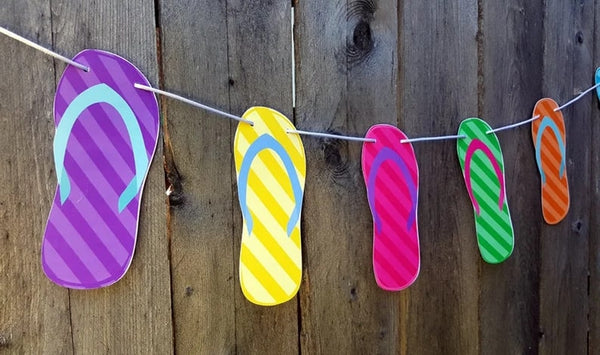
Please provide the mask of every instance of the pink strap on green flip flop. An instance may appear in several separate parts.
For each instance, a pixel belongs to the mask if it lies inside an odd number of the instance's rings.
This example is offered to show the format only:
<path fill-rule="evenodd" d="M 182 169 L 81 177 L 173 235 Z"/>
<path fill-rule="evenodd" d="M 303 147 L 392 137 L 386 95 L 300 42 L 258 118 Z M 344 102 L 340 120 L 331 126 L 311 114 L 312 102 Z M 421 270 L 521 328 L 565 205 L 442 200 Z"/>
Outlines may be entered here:
<path fill-rule="evenodd" d="M 478 149 L 485 153 L 492 164 L 496 173 L 500 187 L 500 195 L 498 201 L 499 209 L 502 210 L 504 202 L 505 193 L 504 188 L 504 177 L 496 159 L 490 149 L 482 142 L 478 139 L 473 139 L 468 147 L 465 159 L 465 182 L 468 193 L 477 214 L 480 215 L 480 208 L 478 203 L 473 194 L 471 176 L 471 163 L 473 155 Z"/>

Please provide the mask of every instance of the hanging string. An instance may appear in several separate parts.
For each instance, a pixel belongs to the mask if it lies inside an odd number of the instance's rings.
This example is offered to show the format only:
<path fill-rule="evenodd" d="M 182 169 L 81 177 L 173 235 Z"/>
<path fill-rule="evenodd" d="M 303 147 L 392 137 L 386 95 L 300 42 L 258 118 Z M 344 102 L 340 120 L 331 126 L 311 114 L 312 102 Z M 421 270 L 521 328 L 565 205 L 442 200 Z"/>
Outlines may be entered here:
<path fill-rule="evenodd" d="M 445 136 L 423 137 L 406 139 L 402 139 L 400 142 L 404 144 L 405 143 L 423 142 L 427 141 L 431 141 L 450 140 L 463 139 L 467 137 L 464 135 L 447 135 Z"/>
<path fill-rule="evenodd" d="M 241 122 L 254 125 L 254 122 L 243 118 L 194 101 L 172 93 L 140 84 L 134 83 L 135 88 L 166 96 L 219 115 Z M 5 35 L 68 64 L 88 72 L 90 68 L 82 64 L 65 57 L 0 26 L 0 33 Z M 365 138 L 299 130 L 287 130 L 287 134 L 295 134 L 353 141 L 375 143 L 377 140 L 370 138 Z M 465 135 L 446 135 L 444 136 L 422 137 L 407 139 L 402 139 L 400 143 L 408 143 L 445 140 L 462 139 L 466 137 Z M 485 134 L 489 134 L 518 127 L 534 121 L 540 117 L 537 115 L 523 121 L 489 130 Z M 554 109 L 555 112 L 560 111 L 573 104 L 592 91 L 600 86 L 600 82 L 595 85 L 587 89 L 577 96 L 563 105 Z"/>
<path fill-rule="evenodd" d="M 535 116 L 530 118 L 526 120 L 522 121 L 516 123 L 490 130 L 486 131 L 486 134 L 489 134 L 514 128 L 521 126 L 534 121 L 541 117 L 538 115 Z"/>
<path fill-rule="evenodd" d="M 510 129 L 518 127 L 534 121 L 541 116 L 537 115 L 526 120 L 494 129 L 487 131 L 486 134 L 489 134 Z M 576 102 L 582 98 L 590 92 L 599 87 L 600 87 L 600 83 L 597 84 L 587 89 L 571 100 L 563 105 L 554 109 L 554 113 L 562 110 Z"/>
<path fill-rule="evenodd" d="M 27 45 L 33 48 L 62 61 L 68 64 L 78 68 L 87 72 L 89 71 L 89 67 L 74 61 L 61 55 L 46 48 L 8 30 L 6 28 L 0 27 L 0 33 L 1 33 L 7 36 Z"/>
<path fill-rule="evenodd" d="M 599 83 L 589 88 L 576 97 L 565 104 L 559 107 L 554 110 L 555 112 L 560 111 L 574 103 L 579 100 L 584 96 L 595 89 L 600 86 L 600 81 Z"/>
<path fill-rule="evenodd" d="M 286 129 L 287 134 L 295 134 L 312 136 L 330 138 L 343 140 L 363 142 L 375 143 L 377 139 L 369 138 L 363 138 L 351 136 L 338 135 L 334 134 L 323 133 L 299 130 L 294 130 Z"/>
<path fill-rule="evenodd" d="M 243 118 L 211 107 L 183 97 L 172 93 L 141 84 L 135 83 L 134 86 L 135 88 L 151 92 L 169 97 L 174 99 L 205 110 L 234 120 L 241 122 L 247 123 L 253 126 L 255 124 L 251 121 Z"/>

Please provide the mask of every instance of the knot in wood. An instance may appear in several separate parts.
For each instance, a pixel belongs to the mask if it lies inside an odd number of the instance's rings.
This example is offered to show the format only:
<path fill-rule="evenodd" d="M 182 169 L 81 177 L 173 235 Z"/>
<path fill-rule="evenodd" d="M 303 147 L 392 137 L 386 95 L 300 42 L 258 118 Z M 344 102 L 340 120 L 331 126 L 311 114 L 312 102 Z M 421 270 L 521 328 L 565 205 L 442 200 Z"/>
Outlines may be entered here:
<path fill-rule="evenodd" d="M 373 43 L 372 39 L 371 30 L 369 23 L 365 21 L 360 21 L 355 27 L 353 33 L 353 43 L 357 50 L 364 52 L 370 51 L 373 47 Z"/>
<path fill-rule="evenodd" d="M 371 0 L 354 0 L 348 4 L 347 23 L 349 29 L 345 48 L 346 60 L 348 65 L 353 66 L 361 63 L 367 59 L 374 48 L 374 38 L 371 27 L 371 23 L 374 18 L 374 14 L 376 10 L 375 2 Z"/>
<path fill-rule="evenodd" d="M 324 141 L 322 148 L 323 150 L 323 156 L 326 164 L 332 173 L 331 177 L 338 185 L 343 179 L 347 178 L 348 170 L 348 162 L 342 149 L 342 148 L 347 147 L 343 141 L 337 140 L 330 140 L 328 139 Z"/>
<path fill-rule="evenodd" d="M 337 145 L 328 143 L 325 143 L 323 150 L 324 158 L 327 165 L 334 168 L 339 167 L 342 163 L 341 155 Z"/>
<path fill-rule="evenodd" d="M 0 334 L 0 349 L 4 348 L 8 348 L 11 344 L 11 335 Z"/>

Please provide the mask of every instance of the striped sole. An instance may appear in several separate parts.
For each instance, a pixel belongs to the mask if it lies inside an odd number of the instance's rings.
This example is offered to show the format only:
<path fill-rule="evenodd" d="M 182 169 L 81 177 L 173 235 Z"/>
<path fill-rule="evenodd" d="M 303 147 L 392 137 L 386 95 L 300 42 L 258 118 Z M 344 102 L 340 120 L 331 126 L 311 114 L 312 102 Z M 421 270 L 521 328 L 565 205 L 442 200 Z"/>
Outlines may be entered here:
<path fill-rule="evenodd" d="M 119 280 L 126 272 L 131 262 L 135 248 L 142 186 L 131 200 L 120 211 L 119 198 L 137 174 L 131 137 L 121 114 L 112 106 L 106 103 L 96 103 L 87 107 L 77 118 L 69 135 L 64 156 L 64 169 L 70 185 L 70 191 L 66 200 L 61 201 L 60 191 L 66 191 L 67 183 L 61 179 L 52 205 L 42 243 L 42 264 L 44 272 L 54 282 L 67 288 L 88 289 L 107 286 Z M 58 85 L 54 106 L 55 126 L 59 126 L 65 112 L 84 91 L 96 86 L 108 87 L 124 100 L 135 116 L 135 124 L 142 140 L 135 150 L 146 154 L 143 160 L 151 161 L 158 140 L 159 124 L 158 104 L 154 95 L 134 88 L 133 83 L 149 84 L 141 72 L 124 59 L 113 54 L 95 50 L 84 50 L 73 59 L 90 67 L 89 73 L 68 65 Z M 144 181 L 148 168 L 147 163 L 143 175 Z"/>
<path fill-rule="evenodd" d="M 562 113 L 553 111 L 559 105 L 550 98 L 545 98 L 538 101 L 534 109 L 534 116 L 539 115 L 540 118 L 532 122 L 532 137 L 536 154 L 536 159 L 541 176 L 541 196 L 543 217 L 547 224 L 557 224 L 565 218 L 569 210 L 570 200 L 566 164 L 566 131 Z"/>
<path fill-rule="evenodd" d="M 302 270 L 300 215 L 306 170 L 306 165 L 304 149 L 299 136 L 286 133 L 286 129 L 295 129 L 289 120 L 277 111 L 262 107 L 252 107 L 242 117 L 254 122 L 253 126 L 243 123 L 239 124 L 235 135 L 234 146 L 234 154 L 238 184 L 238 193 L 243 216 L 243 230 L 240 257 L 240 281 L 243 293 L 248 300 L 259 305 L 276 305 L 287 301 L 294 297 L 300 286 Z"/>
<path fill-rule="evenodd" d="M 408 138 L 395 126 L 381 124 L 371 127 L 365 137 L 376 139 L 375 143 L 367 142 L 363 144 L 362 155 L 362 169 L 374 223 L 373 232 L 373 265 L 376 282 L 380 288 L 390 291 L 398 291 L 409 287 L 417 278 L 420 267 L 420 257 L 417 216 L 419 174 L 415 154 L 411 143 L 401 144 L 400 140 Z"/>
<path fill-rule="evenodd" d="M 504 179 L 504 163 L 500 144 L 495 134 L 485 134 L 491 128 L 487 123 L 478 118 L 470 118 L 463 121 L 459 128 L 458 134 L 467 136 L 457 141 L 457 150 L 459 161 L 471 199 L 474 209 L 477 239 L 480 252 L 484 260 L 489 263 L 500 263 L 507 259 L 512 253 L 514 246 L 514 233 L 508 205 L 506 199 Z M 468 171 L 464 168 L 469 165 Z"/>

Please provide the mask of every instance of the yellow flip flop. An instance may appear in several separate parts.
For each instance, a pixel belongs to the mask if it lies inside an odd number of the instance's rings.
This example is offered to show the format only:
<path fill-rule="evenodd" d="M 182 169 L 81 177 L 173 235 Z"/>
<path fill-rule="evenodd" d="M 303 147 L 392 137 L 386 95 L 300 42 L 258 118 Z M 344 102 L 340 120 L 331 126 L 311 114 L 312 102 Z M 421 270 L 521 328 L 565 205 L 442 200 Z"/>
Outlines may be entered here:
<path fill-rule="evenodd" d="M 301 280 L 302 266 L 300 220 L 306 169 L 305 153 L 300 137 L 285 131 L 296 129 L 291 122 L 282 114 L 272 109 L 264 107 L 252 107 L 244 113 L 243 117 L 255 124 L 240 123 L 236 131 L 234 143 L 234 154 L 238 186 L 238 195 L 243 218 L 243 230 L 240 255 L 240 282 L 243 293 L 250 302 L 260 305 L 268 306 L 280 304 L 293 298 L 299 289 Z"/>

